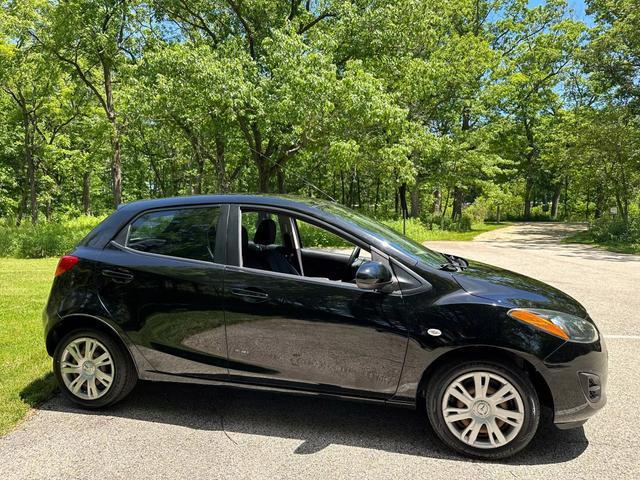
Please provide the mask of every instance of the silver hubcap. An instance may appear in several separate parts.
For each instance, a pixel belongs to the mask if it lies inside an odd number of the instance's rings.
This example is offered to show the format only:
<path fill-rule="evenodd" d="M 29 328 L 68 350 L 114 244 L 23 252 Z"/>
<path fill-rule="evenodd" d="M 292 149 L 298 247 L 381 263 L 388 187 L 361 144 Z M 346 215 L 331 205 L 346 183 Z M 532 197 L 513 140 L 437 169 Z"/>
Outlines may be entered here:
<path fill-rule="evenodd" d="M 488 372 L 479 371 L 465 374 L 455 379 L 446 389 L 442 402 L 442 413 L 447 426 L 452 433 L 461 441 L 474 447 L 488 449 L 500 447 L 512 441 L 519 434 L 524 422 L 524 404 L 521 396 L 511 383 L 499 375 Z"/>
<path fill-rule="evenodd" d="M 111 355 L 104 345 L 96 339 L 85 337 L 72 340 L 64 350 L 61 357 L 61 374 L 65 385 L 69 391 L 79 398 L 87 400 L 95 400 L 106 394 L 112 385 L 115 371 Z"/>

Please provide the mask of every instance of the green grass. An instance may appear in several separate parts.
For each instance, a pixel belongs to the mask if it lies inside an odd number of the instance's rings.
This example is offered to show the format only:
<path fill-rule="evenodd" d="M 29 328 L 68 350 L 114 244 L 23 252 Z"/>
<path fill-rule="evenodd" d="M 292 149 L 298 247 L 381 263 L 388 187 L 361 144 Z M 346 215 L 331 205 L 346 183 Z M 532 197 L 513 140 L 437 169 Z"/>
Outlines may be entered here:
<path fill-rule="evenodd" d="M 436 224 L 431 230 L 422 222 L 409 219 L 406 224 L 406 236 L 417 242 L 422 243 L 426 241 L 468 241 L 483 233 L 508 226 L 512 224 L 507 222 L 495 223 L 494 222 L 488 223 L 474 224 L 470 231 L 441 230 Z M 402 220 L 394 220 L 392 221 L 383 221 L 386 225 L 401 233 L 403 232 L 403 224 Z"/>
<path fill-rule="evenodd" d="M 563 239 L 563 242 L 568 243 L 572 243 L 585 244 L 594 246 L 605 249 L 612 252 L 634 254 L 640 254 L 640 243 L 625 243 L 613 241 L 599 242 L 594 238 L 591 232 L 587 231 L 582 231 L 571 235 Z"/>
<path fill-rule="evenodd" d="M 50 288 L 57 259 L 53 258 L 37 259 L 16 259 L 0 258 L 0 435 L 7 432 L 27 414 L 31 407 L 46 399 L 55 390 L 55 382 L 51 373 L 51 361 L 45 350 L 42 326 L 42 313 Z"/>
<path fill-rule="evenodd" d="M 493 222 L 489 223 L 474 224 L 471 230 L 466 232 L 451 231 L 445 230 L 432 230 L 428 236 L 429 237 L 422 241 L 470 241 L 480 234 L 509 226 L 512 224 L 508 222 L 503 222 L 497 223 Z"/>

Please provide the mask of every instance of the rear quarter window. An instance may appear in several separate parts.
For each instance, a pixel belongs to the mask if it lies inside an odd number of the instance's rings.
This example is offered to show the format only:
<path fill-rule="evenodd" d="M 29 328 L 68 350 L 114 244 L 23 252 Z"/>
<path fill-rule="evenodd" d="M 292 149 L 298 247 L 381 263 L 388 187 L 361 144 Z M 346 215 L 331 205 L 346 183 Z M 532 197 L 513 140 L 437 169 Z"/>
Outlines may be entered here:
<path fill-rule="evenodd" d="M 215 261 L 214 255 L 217 237 L 217 230 L 220 217 L 220 207 L 214 206 L 176 209 L 147 212 L 141 215 L 130 224 L 126 240 L 127 247 L 138 251 L 183 258 L 207 261 Z"/>

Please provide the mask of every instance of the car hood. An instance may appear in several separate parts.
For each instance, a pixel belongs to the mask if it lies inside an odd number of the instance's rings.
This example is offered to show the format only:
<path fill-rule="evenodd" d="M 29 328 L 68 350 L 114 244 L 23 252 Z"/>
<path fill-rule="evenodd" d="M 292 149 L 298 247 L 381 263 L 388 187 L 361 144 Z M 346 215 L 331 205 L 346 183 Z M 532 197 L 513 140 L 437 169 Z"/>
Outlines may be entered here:
<path fill-rule="evenodd" d="M 583 306 L 570 296 L 547 284 L 534 279 L 511 271 L 474 261 L 469 261 L 467 269 L 451 274 L 464 290 L 473 295 L 490 300 L 508 307 L 539 308 L 559 311 L 579 316 L 584 318 L 588 315 Z"/>

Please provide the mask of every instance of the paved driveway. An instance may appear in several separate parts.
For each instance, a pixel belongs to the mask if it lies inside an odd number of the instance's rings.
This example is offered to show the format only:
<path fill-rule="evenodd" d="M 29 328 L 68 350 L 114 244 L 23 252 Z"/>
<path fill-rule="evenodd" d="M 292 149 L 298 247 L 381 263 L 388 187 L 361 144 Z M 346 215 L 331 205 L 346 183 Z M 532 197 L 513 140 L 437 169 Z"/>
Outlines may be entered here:
<path fill-rule="evenodd" d="M 610 356 L 609 405 L 583 428 L 564 432 L 546 428 L 523 454 L 503 463 L 475 462 L 462 459 L 442 448 L 424 425 L 424 419 L 415 412 L 316 398 L 286 396 L 189 385 L 140 384 L 126 401 L 102 413 L 77 410 L 58 396 L 44 405 L 16 430 L 0 439 L 0 479 L 78 479 L 204 478 L 208 479 L 353 478 L 445 478 L 452 479 L 491 478 L 615 479 L 640 478 L 640 406 L 640 328 L 640 257 L 599 251 L 588 247 L 558 243 L 560 237 L 581 226 L 545 224 L 523 224 L 484 234 L 472 242 L 433 242 L 433 248 L 506 267 L 550 283 L 570 293 L 587 307 L 607 337 Z"/>

